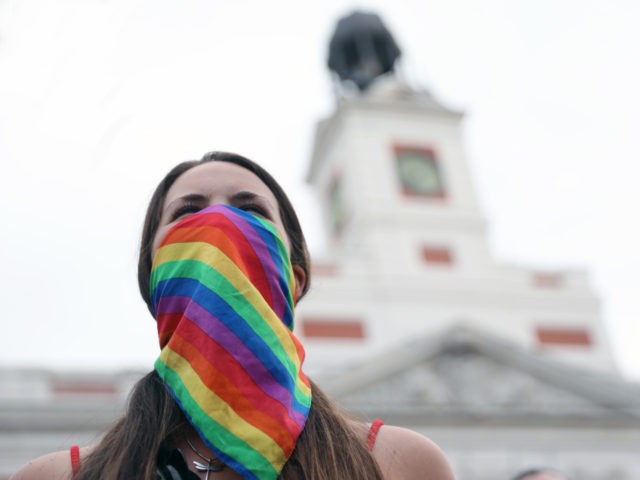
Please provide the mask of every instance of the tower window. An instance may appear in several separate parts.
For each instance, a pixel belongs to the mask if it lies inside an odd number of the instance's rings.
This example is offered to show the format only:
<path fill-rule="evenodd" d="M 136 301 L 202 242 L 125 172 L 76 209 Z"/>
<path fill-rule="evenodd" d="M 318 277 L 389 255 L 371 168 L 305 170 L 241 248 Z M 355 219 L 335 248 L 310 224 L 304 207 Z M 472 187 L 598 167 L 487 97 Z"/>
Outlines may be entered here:
<path fill-rule="evenodd" d="M 435 154 L 433 150 L 429 148 L 401 146 L 397 144 L 394 148 L 396 160 L 396 169 L 400 183 L 402 193 L 406 196 L 414 197 L 437 198 L 442 199 L 446 197 L 446 194 L 441 171 Z"/>

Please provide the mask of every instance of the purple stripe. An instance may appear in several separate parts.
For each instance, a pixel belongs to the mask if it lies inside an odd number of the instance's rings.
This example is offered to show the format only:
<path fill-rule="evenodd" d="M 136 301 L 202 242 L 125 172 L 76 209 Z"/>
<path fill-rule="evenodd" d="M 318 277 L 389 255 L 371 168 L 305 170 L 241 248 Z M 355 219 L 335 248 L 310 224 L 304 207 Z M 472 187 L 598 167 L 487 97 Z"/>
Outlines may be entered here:
<path fill-rule="evenodd" d="M 293 394 L 286 389 L 276 381 L 268 370 L 255 354 L 231 331 L 216 317 L 196 303 L 192 302 L 189 297 L 163 297 L 158 303 L 156 315 L 176 313 L 183 313 L 183 320 L 189 320 L 199 327 L 209 338 L 219 344 L 234 358 L 261 389 L 264 393 L 280 403 L 286 408 L 290 416 L 298 425 L 303 426 L 306 420 L 305 416 L 295 410 L 291 404 Z"/>
<path fill-rule="evenodd" d="M 286 301 L 280 287 L 277 282 L 279 275 L 270 272 L 275 272 L 280 273 L 267 246 L 259 234 L 255 230 L 255 226 L 247 220 L 237 215 L 226 215 L 225 211 L 225 216 L 237 227 L 251 245 L 260 261 L 263 268 L 266 273 L 266 277 L 270 288 L 273 309 L 279 318 L 283 318 L 284 313 L 287 306 Z M 266 227 L 259 225 L 260 229 Z"/>

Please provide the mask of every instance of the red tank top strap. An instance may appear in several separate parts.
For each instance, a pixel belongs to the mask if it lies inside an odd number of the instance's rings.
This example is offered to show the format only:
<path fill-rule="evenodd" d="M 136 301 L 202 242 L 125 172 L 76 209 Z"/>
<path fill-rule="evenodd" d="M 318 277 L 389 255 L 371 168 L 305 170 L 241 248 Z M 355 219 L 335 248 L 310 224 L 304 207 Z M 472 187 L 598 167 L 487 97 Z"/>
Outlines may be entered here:
<path fill-rule="evenodd" d="M 80 469 L 80 454 L 79 447 L 76 445 L 70 448 L 70 452 L 71 464 L 73 476 L 74 477 L 77 475 Z"/>
<path fill-rule="evenodd" d="M 375 444 L 378 433 L 383 423 L 381 420 L 377 419 L 372 422 L 369 430 L 367 438 L 367 442 L 369 450 L 372 450 Z"/>

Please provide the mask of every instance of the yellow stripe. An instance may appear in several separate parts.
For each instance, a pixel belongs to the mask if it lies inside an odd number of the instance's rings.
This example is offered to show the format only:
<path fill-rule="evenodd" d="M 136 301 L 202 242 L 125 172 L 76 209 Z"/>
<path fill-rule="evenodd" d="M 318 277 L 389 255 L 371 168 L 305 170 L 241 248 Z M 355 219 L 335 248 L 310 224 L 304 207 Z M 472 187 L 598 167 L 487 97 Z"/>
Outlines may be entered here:
<path fill-rule="evenodd" d="M 206 386 L 187 360 L 172 350 L 168 346 L 161 351 L 160 359 L 167 367 L 172 369 L 181 379 L 189 394 L 205 413 L 224 428 L 262 454 L 277 471 L 282 466 L 275 463 L 270 459 L 286 458 L 285 454 L 275 441 L 261 430 L 253 426 L 237 414 L 234 409 Z"/>

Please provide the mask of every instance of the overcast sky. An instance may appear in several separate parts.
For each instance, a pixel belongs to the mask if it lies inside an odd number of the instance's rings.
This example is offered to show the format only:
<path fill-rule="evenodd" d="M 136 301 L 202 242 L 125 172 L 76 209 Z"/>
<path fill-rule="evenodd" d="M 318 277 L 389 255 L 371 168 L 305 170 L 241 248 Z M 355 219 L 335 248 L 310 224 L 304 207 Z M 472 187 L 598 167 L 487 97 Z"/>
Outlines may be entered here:
<path fill-rule="evenodd" d="M 337 0 L 317 2 L 105 0 L 62 1 L 0 0 L 0 265 L 0 296 L 4 337 L 0 354 L 0 367 L 25 365 L 61 368 L 150 368 L 157 355 L 155 326 L 138 295 L 135 277 L 136 248 L 144 209 L 156 182 L 178 161 L 195 158 L 212 149 L 235 151 L 260 161 L 281 181 L 297 206 L 314 252 L 323 246 L 312 196 L 304 181 L 315 121 L 331 112 L 334 102 L 330 78 L 325 65 L 329 38 L 338 19 L 356 8 L 379 13 L 404 52 L 400 71 L 412 84 L 424 86 L 450 107 L 466 111 L 463 136 L 478 195 L 489 222 L 490 242 L 494 255 L 502 261 L 535 268 L 583 268 L 602 303 L 602 313 L 623 374 L 640 381 L 640 259 L 638 133 L 640 122 L 640 3 L 636 0 L 442 0 L 353 2 Z"/>

